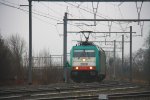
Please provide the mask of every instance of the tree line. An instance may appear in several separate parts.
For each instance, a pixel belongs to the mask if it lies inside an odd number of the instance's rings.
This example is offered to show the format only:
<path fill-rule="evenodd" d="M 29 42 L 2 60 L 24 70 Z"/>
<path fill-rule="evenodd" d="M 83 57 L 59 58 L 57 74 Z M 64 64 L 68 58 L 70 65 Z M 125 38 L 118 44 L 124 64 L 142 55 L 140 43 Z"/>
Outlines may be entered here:
<path fill-rule="evenodd" d="M 143 45 L 143 48 L 141 48 L 132 54 L 133 55 L 132 58 L 132 80 L 136 82 L 139 82 L 146 83 L 150 84 L 150 31 Z M 121 80 L 125 80 L 129 81 L 130 77 L 131 77 L 130 74 L 130 66 L 129 55 L 124 57 L 124 64 L 122 67 L 122 59 L 118 57 L 116 57 L 115 70 L 116 77 L 115 78 Z M 114 62 L 113 58 L 111 58 L 113 57 L 109 58 L 108 63 L 108 73 L 109 79 L 114 79 Z"/>
<path fill-rule="evenodd" d="M 0 34 L 0 85 L 7 85 L 28 84 L 28 64 L 29 60 L 28 59 L 28 55 L 27 48 L 25 40 L 18 35 L 19 34 L 12 35 L 6 38 L 2 38 L 4 37 Z M 44 49 L 38 53 L 33 55 L 32 62 L 32 71 L 33 83 L 36 84 L 45 84 L 56 83 L 62 81 L 61 79 L 63 79 L 62 74 L 63 76 L 63 69 L 59 60 L 61 60 L 61 56 L 60 58 L 56 57 L 51 57 L 50 51 L 45 49 Z M 57 61 L 54 60 L 56 59 Z"/>
<path fill-rule="evenodd" d="M 15 79 L 19 79 L 23 77 L 24 75 L 22 74 L 24 74 L 22 69 L 23 67 L 23 56 L 26 50 L 25 44 L 25 40 L 18 35 L 16 34 L 17 35 L 12 35 L 10 36 L 6 39 L 5 40 L 1 34 L 0 35 L 0 83 L 2 83 L 3 81 L 3 83 L 7 81 L 8 83 L 8 79 L 10 81 Z"/>
<path fill-rule="evenodd" d="M 0 85 L 7 84 L 14 84 L 12 83 L 16 81 L 14 80 L 23 80 L 27 82 L 28 74 L 28 59 L 27 48 L 25 40 L 18 35 L 12 35 L 6 38 L 4 38 L 0 33 Z M 59 59 L 61 63 L 62 58 L 60 57 L 52 57 L 52 55 L 50 55 L 49 50 L 43 50 L 41 53 L 37 54 L 37 58 L 33 58 L 33 63 L 32 61 L 33 67 L 33 81 L 35 81 L 39 84 L 45 84 L 61 82 L 63 77 L 63 67 L 58 63 Z M 150 35 L 150 31 L 149 34 L 145 40 L 144 47 L 133 53 L 133 59 L 132 76 L 134 81 L 142 81 L 146 82 L 150 84 Z M 117 57 L 116 58 L 116 79 L 120 79 L 124 80 L 129 79 L 130 66 L 129 57 L 125 57 L 124 65 L 122 69 L 121 64 L 121 58 Z M 107 70 L 107 74 L 109 78 L 113 78 L 113 58 L 110 58 L 107 63 L 107 66 L 109 66 Z"/>

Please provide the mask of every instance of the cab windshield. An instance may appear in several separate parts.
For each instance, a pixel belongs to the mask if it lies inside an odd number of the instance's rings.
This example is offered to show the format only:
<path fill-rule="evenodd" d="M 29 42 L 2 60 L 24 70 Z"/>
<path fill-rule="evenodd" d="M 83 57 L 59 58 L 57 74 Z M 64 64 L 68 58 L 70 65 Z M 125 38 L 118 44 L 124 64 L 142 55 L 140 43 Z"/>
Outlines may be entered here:
<path fill-rule="evenodd" d="M 93 50 L 74 50 L 74 52 L 73 56 L 76 57 L 95 57 L 95 51 Z"/>

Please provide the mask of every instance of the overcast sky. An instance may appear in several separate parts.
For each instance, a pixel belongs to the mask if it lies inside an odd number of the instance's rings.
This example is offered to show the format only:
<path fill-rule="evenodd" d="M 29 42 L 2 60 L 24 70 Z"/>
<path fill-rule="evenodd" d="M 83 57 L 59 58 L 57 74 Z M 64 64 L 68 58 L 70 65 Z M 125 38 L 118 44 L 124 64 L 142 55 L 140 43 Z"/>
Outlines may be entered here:
<path fill-rule="evenodd" d="M 32 3 L 33 9 L 33 49 L 34 53 L 36 53 L 44 49 L 48 49 L 49 50 L 51 54 L 62 54 L 63 46 L 63 36 L 62 38 L 63 30 L 63 24 L 61 24 L 63 21 L 63 17 L 65 12 L 68 12 L 68 17 L 71 18 L 94 18 L 94 16 L 93 12 L 96 12 L 96 7 L 97 9 L 96 18 L 99 19 L 108 18 L 125 19 L 130 18 L 130 19 L 134 18 L 137 19 L 138 17 L 137 11 L 136 4 L 135 2 L 131 3 L 95 3 L 89 3 L 83 2 L 85 3 L 74 2 L 76 3 L 68 2 L 70 3 L 64 2 L 34 2 Z M 26 6 L 18 6 L 21 5 L 28 5 L 28 0 L 0 0 L 0 32 L 5 38 L 13 34 L 18 34 L 23 38 L 24 38 L 27 44 L 26 45 L 28 46 L 29 37 L 29 32 L 28 7 Z M 130 23 L 125 22 L 121 23 L 117 22 L 116 23 L 112 22 L 96 22 L 97 26 L 90 26 L 94 24 L 94 22 L 93 22 L 68 22 L 68 31 L 104 31 L 108 32 L 109 30 L 112 31 L 120 31 L 120 32 L 124 30 L 129 32 L 129 26 L 133 26 L 133 31 L 138 33 L 136 33 L 136 35 L 140 35 L 141 33 L 141 29 L 142 25 L 138 25 L 138 23 Z M 133 52 L 139 49 L 139 48 L 143 48 L 143 44 L 146 37 L 150 29 L 150 22 L 145 22 L 143 28 L 143 37 L 137 36 L 139 37 L 133 37 Z M 101 36 L 106 36 L 106 34 L 93 34 L 90 36 L 90 40 L 98 41 L 107 40 L 114 40 L 118 41 L 121 40 L 121 34 L 111 34 L 111 37 L 103 37 Z M 68 33 L 68 52 L 69 52 L 72 46 L 76 44 L 77 43 L 71 40 L 84 40 L 83 35 L 79 34 Z M 149 13 L 150 6 L 150 2 L 144 2 L 142 5 L 141 13 L 140 14 L 140 18 L 146 19 L 150 19 L 150 11 Z M 128 54 L 129 52 L 129 44 L 125 44 L 125 53 Z M 98 43 L 96 44 L 102 47 L 110 47 L 112 45 L 106 45 Z M 127 42 L 129 39 L 129 35 L 125 34 L 125 38 Z M 140 2 L 137 5 L 139 11 L 140 9 L 141 2 Z M 116 47 L 120 47 L 119 43 Z"/>

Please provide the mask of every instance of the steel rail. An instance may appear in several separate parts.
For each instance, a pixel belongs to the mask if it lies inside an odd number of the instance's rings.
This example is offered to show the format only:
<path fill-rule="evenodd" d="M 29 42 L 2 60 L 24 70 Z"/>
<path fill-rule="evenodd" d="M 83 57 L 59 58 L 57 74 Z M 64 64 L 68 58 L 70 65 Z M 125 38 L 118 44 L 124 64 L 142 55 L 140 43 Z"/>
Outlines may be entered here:
<path fill-rule="evenodd" d="M 29 96 L 34 96 L 31 94 L 40 94 L 38 95 L 45 93 L 54 93 L 58 94 L 66 92 L 70 92 L 75 91 L 83 90 L 83 92 L 88 90 L 95 89 L 99 89 L 97 88 L 104 90 L 108 90 L 104 88 L 106 88 L 106 87 L 112 90 L 115 88 L 117 89 L 121 89 L 119 88 L 124 89 L 121 87 L 126 87 L 130 86 L 131 87 L 135 86 L 135 85 L 128 83 L 124 84 L 117 83 L 113 83 L 109 84 L 92 84 L 94 85 L 90 84 L 82 84 L 78 86 L 76 83 L 76 86 L 74 85 L 66 87 L 63 86 L 62 88 L 60 84 L 60 87 L 46 87 L 48 88 L 44 87 L 46 88 L 41 87 L 43 88 L 39 88 L 35 89 L 37 88 L 23 89 L 17 89 L 16 91 L 14 90 L 10 90 L 0 91 L 0 99 L 9 98 L 17 98 Z M 16 94 L 15 95 L 15 96 L 12 95 Z M 10 95 L 12 96 L 9 96 Z"/>
<path fill-rule="evenodd" d="M 137 97 L 135 98 L 140 97 L 150 97 L 150 91 L 145 91 L 141 92 L 136 92 L 126 93 L 112 94 L 108 95 L 108 98 L 113 99 L 124 98 L 126 98 Z"/>
<path fill-rule="evenodd" d="M 21 96 L 21 94 L 13 96 L 8 96 L 0 97 L 0 99 L 16 99 L 21 98 L 30 99 L 28 98 L 32 99 L 45 98 L 53 99 L 56 98 L 54 99 L 63 98 L 67 98 L 65 99 L 71 98 L 75 96 L 76 97 L 80 97 L 81 94 L 81 96 L 85 95 L 89 95 L 88 96 L 92 94 L 96 94 L 102 92 L 112 91 L 116 91 L 119 90 L 117 91 L 124 90 L 132 89 L 136 89 L 139 87 L 128 87 L 124 88 L 126 87 L 121 88 L 117 88 L 113 87 L 114 88 L 109 88 L 105 89 L 107 88 L 101 89 L 103 88 L 99 89 L 98 88 L 96 89 L 88 90 L 90 89 L 85 90 L 81 90 L 67 91 L 51 92 L 36 94 L 30 94 L 32 93 L 26 94 L 22 94 Z M 69 98 L 68 96 L 69 94 Z"/>
<path fill-rule="evenodd" d="M 46 86 L 42 86 L 36 87 L 38 86 L 34 87 L 28 87 L 14 88 L 0 89 L 0 95 L 4 95 L 3 93 L 9 94 L 10 93 L 18 93 L 31 91 L 35 92 L 38 91 L 36 92 L 41 91 L 45 91 L 43 90 L 47 91 L 60 90 L 60 91 L 63 90 L 69 90 L 76 89 L 80 89 L 84 88 L 82 89 L 91 88 L 106 87 L 117 86 L 115 85 L 120 86 L 135 86 L 135 84 L 126 82 L 122 83 L 118 82 L 106 83 L 105 82 L 100 84 L 98 83 L 91 83 L 93 84 L 89 83 L 87 83 L 73 84 L 75 83 L 71 84 L 61 84 Z"/>
<path fill-rule="evenodd" d="M 106 95 L 108 100 L 111 99 L 119 99 L 132 98 L 132 100 L 134 96 L 134 98 L 145 97 L 143 98 L 148 97 L 150 97 L 150 91 L 145 91 L 143 92 L 129 93 L 115 94 L 104 94 Z M 58 100 L 73 99 L 84 100 L 100 100 L 102 99 L 98 96 L 100 95 L 82 95 L 78 96 L 67 96 L 59 97 L 45 98 L 40 98 L 36 100 L 55 100 L 53 99 Z"/>

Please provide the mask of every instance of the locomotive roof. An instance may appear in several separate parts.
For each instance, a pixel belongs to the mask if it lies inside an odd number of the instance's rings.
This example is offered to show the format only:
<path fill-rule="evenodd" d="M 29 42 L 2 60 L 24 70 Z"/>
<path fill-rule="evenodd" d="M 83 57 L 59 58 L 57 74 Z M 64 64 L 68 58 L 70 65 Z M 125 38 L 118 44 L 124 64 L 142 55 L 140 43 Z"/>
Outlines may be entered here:
<path fill-rule="evenodd" d="M 94 46 L 98 48 L 101 52 L 105 52 L 102 48 L 97 45 L 96 46 L 93 42 L 85 41 L 80 41 L 78 45 L 79 46 Z"/>
<path fill-rule="evenodd" d="M 80 41 L 79 45 L 82 46 L 94 46 L 96 45 L 92 42 L 84 41 Z"/>

